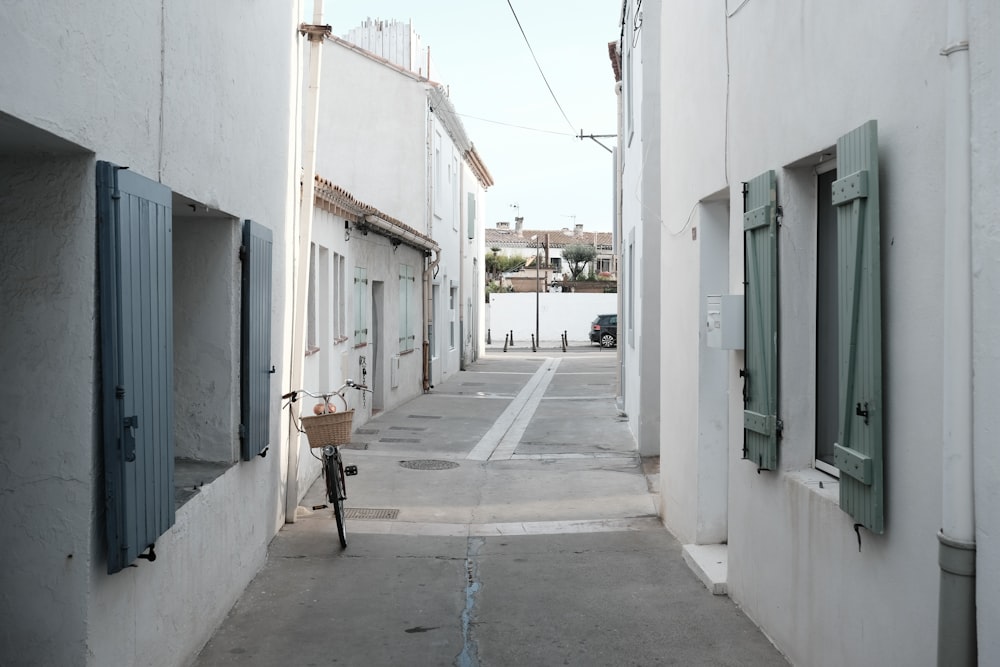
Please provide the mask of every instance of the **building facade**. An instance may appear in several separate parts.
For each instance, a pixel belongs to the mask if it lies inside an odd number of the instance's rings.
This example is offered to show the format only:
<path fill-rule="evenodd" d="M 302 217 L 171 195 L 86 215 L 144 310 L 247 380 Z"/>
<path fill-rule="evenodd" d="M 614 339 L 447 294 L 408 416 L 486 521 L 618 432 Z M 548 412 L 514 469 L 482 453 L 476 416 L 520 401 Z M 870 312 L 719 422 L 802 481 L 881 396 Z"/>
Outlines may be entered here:
<path fill-rule="evenodd" d="M 6 664 L 117 665 L 181 665 L 197 652 L 265 561 L 267 543 L 283 521 L 279 391 L 286 376 L 282 320 L 285 306 L 285 228 L 295 197 L 296 8 L 292 5 L 248 8 L 239 3 L 106 3 L 99 9 L 63 2 L 43 6 L 15 1 L 0 8 L 0 180 L 0 245 L 6 255 L 0 273 L 0 348 L 8 365 L 0 419 L 3 538 L 0 661 Z M 239 32 L 217 29 L 237 20 Z"/>
<path fill-rule="evenodd" d="M 795 664 L 933 664 L 935 655 L 961 655 L 955 645 L 970 642 L 982 665 L 1000 661 L 995 632 L 1000 606 L 997 596 L 997 453 L 991 442 L 998 385 L 992 373 L 997 312 L 992 295 L 998 273 L 995 204 L 996 145 L 997 9 L 992 3 L 975 1 L 892 3 L 864 12 L 792 2 L 680 3 L 658 19 L 623 25 L 623 50 L 660 32 L 660 86 L 641 92 L 661 99 L 660 210 L 661 219 L 660 420 L 662 518 L 684 545 L 687 559 L 708 584 L 729 594 Z"/>

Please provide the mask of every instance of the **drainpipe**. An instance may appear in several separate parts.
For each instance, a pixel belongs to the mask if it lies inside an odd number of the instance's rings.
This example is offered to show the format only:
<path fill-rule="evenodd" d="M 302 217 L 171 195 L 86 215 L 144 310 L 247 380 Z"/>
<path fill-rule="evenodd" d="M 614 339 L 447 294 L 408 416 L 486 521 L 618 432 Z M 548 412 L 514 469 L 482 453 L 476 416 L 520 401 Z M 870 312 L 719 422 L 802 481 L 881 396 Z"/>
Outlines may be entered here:
<path fill-rule="evenodd" d="M 424 310 L 423 317 L 424 321 L 423 366 L 423 391 L 428 392 L 432 387 L 430 373 L 430 337 L 433 320 L 432 310 L 433 304 L 432 280 L 440 261 L 440 250 L 434 249 L 434 260 L 428 262 L 423 273 Z"/>
<path fill-rule="evenodd" d="M 430 346 L 431 328 L 433 324 L 433 301 L 432 282 L 434 272 L 440 260 L 440 252 L 436 251 L 434 260 L 426 263 L 423 275 L 423 297 L 424 301 L 423 316 L 423 336 L 422 353 L 423 357 L 422 382 L 422 390 L 427 393 L 431 388 L 431 351 Z M 433 218 L 435 189 L 434 176 L 434 132 L 433 111 L 428 97 L 426 140 L 427 148 L 426 191 L 427 195 L 426 208 L 426 234 L 433 239 Z M 428 50 L 428 65 L 429 63 L 429 48 Z"/>
<path fill-rule="evenodd" d="M 967 0 L 948 0 L 947 44 L 940 53 L 948 58 L 946 92 L 945 141 L 944 307 L 943 358 L 943 476 L 942 529 L 938 535 L 940 569 L 938 655 L 938 665 L 975 665 L 977 661 L 977 643 L 975 581 L 976 552 L 972 422 L 972 301 L 970 147 L 971 127 Z"/>
<path fill-rule="evenodd" d="M 311 235 L 314 205 L 318 111 L 322 43 L 332 30 L 329 25 L 320 25 L 322 18 L 322 0 L 314 0 L 313 25 L 300 25 L 300 34 L 307 35 L 310 45 L 309 68 L 310 76 L 305 105 L 305 123 L 303 133 L 303 170 L 296 255 L 293 260 L 294 267 L 290 373 L 290 389 L 295 390 L 303 388 L 305 345 L 305 329 L 307 306 Z M 285 518 L 288 523 L 295 523 L 298 501 L 298 488 L 299 433 L 295 425 L 298 416 L 298 403 L 291 405 L 287 434 L 288 445 L 285 508 Z"/>

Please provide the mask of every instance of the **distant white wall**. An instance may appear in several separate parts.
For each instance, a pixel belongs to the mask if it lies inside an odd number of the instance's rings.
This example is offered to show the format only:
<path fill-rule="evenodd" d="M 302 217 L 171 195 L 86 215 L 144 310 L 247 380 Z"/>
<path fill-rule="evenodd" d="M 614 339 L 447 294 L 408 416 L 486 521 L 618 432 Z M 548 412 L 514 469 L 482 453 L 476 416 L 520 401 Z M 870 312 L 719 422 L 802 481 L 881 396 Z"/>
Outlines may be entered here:
<path fill-rule="evenodd" d="M 590 325 L 597 314 L 617 313 L 617 294 L 538 293 L 538 330 L 542 342 L 560 341 L 564 330 L 570 343 L 589 342 Z M 491 332 L 492 342 L 502 344 L 505 334 L 513 330 L 515 345 L 529 345 L 536 329 L 536 293 L 496 293 L 490 295 L 490 302 L 487 306 L 486 325 Z"/>

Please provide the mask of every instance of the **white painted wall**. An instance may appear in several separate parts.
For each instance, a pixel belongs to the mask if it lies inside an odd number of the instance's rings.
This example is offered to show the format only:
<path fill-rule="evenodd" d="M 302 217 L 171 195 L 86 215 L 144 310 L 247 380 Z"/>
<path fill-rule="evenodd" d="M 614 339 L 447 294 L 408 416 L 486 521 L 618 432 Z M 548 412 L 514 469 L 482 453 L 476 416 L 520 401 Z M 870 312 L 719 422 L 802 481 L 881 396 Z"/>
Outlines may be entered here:
<path fill-rule="evenodd" d="M 539 335 L 542 342 L 548 344 L 560 342 L 564 330 L 571 344 L 589 343 L 590 325 L 597 315 L 617 312 L 617 295 L 613 293 L 590 294 L 578 293 L 539 293 L 537 306 Z M 487 306 L 486 325 L 491 332 L 492 344 L 502 344 L 505 335 L 513 330 L 515 345 L 530 347 L 536 326 L 536 293 L 495 293 L 490 295 L 490 302 Z"/>
<path fill-rule="evenodd" d="M 358 199 L 426 234 L 430 225 L 427 201 L 427 184 L 430 153 L 427 143 L 428 117 L 426 86 L 413 77 L 358 53 L 342 43 L 328 40 L 324 45 L 318 135 L 317 174 L 345 189 Z"/>
<path fill-rule="evenodd" d="M 272 417 L 272 456 L 234 465 L 179 510 L 175 526 L 157 541 L 157 561 L 107 575 L 100 438 L 96 318 L 95 159 L 114 161 L 235 219 L 252 218 L 274 230 L 273 359 L 279 370 L 271 391 L 277 392 L 284 371 L 280 317 L 284 306 L 283 226 L 294 192 L 290 164 L 296 7 L 253 5 L 224 1 L 208 7 L 188 0 L 168 4 L 110 1 L 97 8 L 64 2 L 42 6 L 14 2 L 0 7 L 0 83 L 0 198 L 6 211 L 0 233 L 6 257 L 0 272 L 0 310 L 5 313 L 0 348 L 8 361 L 0 420 L 3 441 L 0 486 L 6 499 L 0 511 L 0 586 L 6 592 L 0 605 L 0 656 L 5 664 L 112 665 L 182 665 L 201 647 L 263 562 L 282 513 L 278 402 Z M 76 155 L 38 151 L 43 130 L 84 149 Z M 237 398 L 226 388 L 212 398 L 225 422 Z M 37 30 L 55 15 L 66 28 L 44 36 Z M 239 24 L 239 32 L 218 31 L 218 25 Z M 10 115 L 25 123 L 8 133 Z"/>
<path fill-rule="evenodd" d="M 741 182 L 775 168 L 783 217 L 779 240 L 781 269 L 780 414 L 785 426 L 777 472 L 761 473 L 740 458 L 742 442 L 740 352 L 729 352 L 728 588 L 731 596 L 796 664 L 930 664 L 935 654 L 937 619 L 937 531 L 940 520 L 941 345 L 940 330 L 940 243 L 943 82 L 944 6 L 927 0 L 918 3 L 895 1 L 854 13 L 830 4 L 729 2 L 728 28 L 720 6 L 693 1 L 675 4 L 663 20 L 663 142 L 663 266 L 670 268 L 663 281 L 661 421 L 666 424 L 661 461 L 665 506 L 664 520 L 681 535 L 695 533 L 692 510 L 704 514 L 707 501 L 693 481 L 672 466 L 698 466 L 699 412 L 710 396 L 693 390 L 707 372 L 698 355 L 708 353 L 700 339 L 704 274 L 699 268 L 703 224 L 698 202 L 727 191 L 730 202 L 729 285 L 735 293 L 743 289 Z M 834 480 L 811 469 L 814 447 L 814 383 L 815 205 L 807 187 L 811 172 L 793 163 L 832 146 L 838 137 L 871 118 L 879 120 L 882 175 L 883 338 L 888 527 L 883 537 L 863 532 L 860 553 L 850 517 L 838 509 Z"/>
<path fill-rule="evenodd" d="M 1000 451 L 995 445 L 1000 428 L 1000 415 L 996 409 L 1000 371 L 1000 352 L 996 346 L 1000 336 L 1000 306 L 996 297 L 1000 290 L 1000 239 L 997 235 L 997 212 L 1000 208 L 1000 190 L 996 187 L 1000 179 L 1000 120 L 996 112 L 1000 105 L 1000 43 L 994 38 L 1000 28 L 1000 7 L 990 0 L 970 0 L 970 52 L 972 105 L 972 182 L 973 254 L 974 370 L 974 429 L 977 542 L 977 600 L 979 655 L 980 665 L 1000 664 L 1000 636 L 995 630 L 1000 624 L 1000 514 Z"/>
<path fill-rule="evenodd" d="M 642 11 L 642 21 L 656 26 L 661 12 L 660 4 L 644 5 L 633 1 L 626 3 L 629 11 L 622 63 L 624 81 L 621 190 L 622 228 L 620 243 L 621 260 L 618 281 L 622 293 L 621 324 L 622 393 L 624 408 L 642 456 L 660 455 L 660 339 L 650 331 L 659 328 L 660 307 L 661 264 L 658 260 L 661 233 L 660 202 L 660 159 L 661 135 L 659 128 L 661 100 L 656 94 L 645 92 L 658 90 L 661 68 L 659 31 L 633 31 L 635 13 Z"/>

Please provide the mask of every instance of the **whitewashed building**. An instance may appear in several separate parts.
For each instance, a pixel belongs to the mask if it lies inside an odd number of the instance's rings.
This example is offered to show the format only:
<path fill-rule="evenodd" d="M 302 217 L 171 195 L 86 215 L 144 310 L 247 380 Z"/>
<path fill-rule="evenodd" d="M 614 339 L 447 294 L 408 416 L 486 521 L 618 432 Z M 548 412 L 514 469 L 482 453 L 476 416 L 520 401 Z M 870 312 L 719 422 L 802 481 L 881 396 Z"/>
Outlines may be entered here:
<path fill-rule="evenodd" d="M 278 397 L 284 380 L 285 230 L 296 197 L 295 136 L 297 20 L 295 4 L 175 3 L 112 0 L 104 4 L 8 2 L 0 6 L 0 244 L 0 348 L 6 367 L 0 397 L 0 627 L 0 662 L 6 665 L 184 665 L 197 652 L 265 561 L 267 544 L 282 522 L 283 454 Z"/>
<path fill-rule="evenodd" d="M 441 85 L 428 80 L 415 63 L 414 70 L 376 55 L 348 41 L 333 37 L 324 45 L 322 86 L 325 96 L 321 102 L 318 127 L 317 174 L 400 223 L 433 240 L 437 247 L 414 265 L 418 308 L 413 315 L 418 320 L 412 347 L 400 353 L 388 348 L 383 353 L 385 366 L 398 363 L 401 393 L 425 390 L 454 373 L 478 355 L 483 323 L 482 288 L 473 277 L 482 273 L 484 193 L 493 181 Z M 392 30 L 413 34 L 410 25 L 371 23 L 367 30 Z M 379 231 L 369 224 L 352 222 L 353 234 Z M 395 330 L 396 313 L 387 314 L 386 330 Z M 350 34 L 362 44 L 360 28 Z"/>
<path fill-rule="evenodd" d="M 691 565 L 716 592 L 726 591 L 796 665 L 929 665 L 975 663 L 1000 664 L 1000 553 L 1000 451 L 993 445 L 1000 422 L 997 415 L 1000 246 L 997 232 L 998 108 L 1000 7 L 985 0 L 889 2 L 859 10 L 832 3 L 738 1 L 677 3 L 653 21 L 654 10 L 624 2 L 624 52 L 658 34 L 660 79 L 641 78 L 642 96 L 658 95 L 662 111 L 658 127 L 640 126 L 642 134 L 659 132 L 661 241 L 660 323 L 643 322 L 640 334 L 655 334 L 660 342 L 660 434 L 662 519 L 682 542 Z M 640 385 L 628 373 L 626 395 Z"/>
<path fill-rule="evenodd" d="M 660 322 L 662 268 L 659 259 L 661 233 L 660 198 L 660 62 L 660 33 L 656 30 L 642 30 L 643 23 L 656 24 L 661 12 L 660 4 L 629 1 L 622 4 L 622 37 L 611 53 L 618 95 L 619 142 L 616 152 L 617 237 L 619 241 L 620 265 L 618 280 L 620 298 L 618 347 L 620 358 L 619 407 L 627 416 L 641 456 L 659 456 L 660 428 L 660 338 L 657 332 Z"/>

